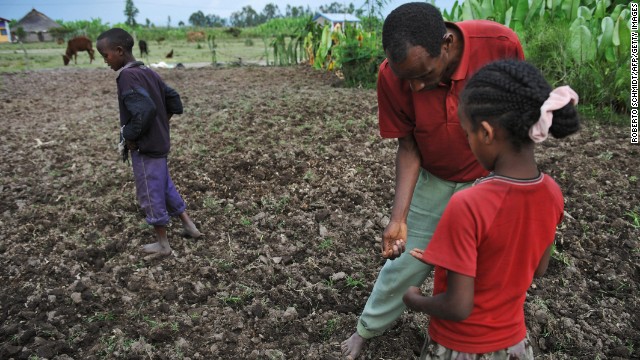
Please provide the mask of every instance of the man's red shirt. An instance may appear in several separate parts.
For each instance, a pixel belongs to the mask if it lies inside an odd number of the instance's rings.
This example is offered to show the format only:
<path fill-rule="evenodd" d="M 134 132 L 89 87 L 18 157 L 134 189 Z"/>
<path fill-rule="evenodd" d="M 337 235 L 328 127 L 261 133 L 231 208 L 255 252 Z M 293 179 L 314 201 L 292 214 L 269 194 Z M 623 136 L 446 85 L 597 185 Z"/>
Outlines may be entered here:
<path fill-rule="evenodd" d="M 523 51 L 517 36 L 511 29 L 495 22 L 484 20 L 472 20 L 448 24 L 457 27 L 463 35 L 463 50 L 460 64 L 452 76 L 450 85 L 442 85 L 435 89 L 416 92 L 411 91 L 408 81 L 397 78 L 385 60 L 379 67 L 378 88 L 379 123 L 381 137 L 388 138 L 401 138 L 413 133 L 422 157 L 422 167 L 439 178 L 457 182 L 469 182 L 487 174 L 475 158 L 470 149 L 465 135 L 460 125 L 458 115 L 458 102 L 459 96 L 468 79 L 485 64 L 502 59 L 524 59 Z"/>

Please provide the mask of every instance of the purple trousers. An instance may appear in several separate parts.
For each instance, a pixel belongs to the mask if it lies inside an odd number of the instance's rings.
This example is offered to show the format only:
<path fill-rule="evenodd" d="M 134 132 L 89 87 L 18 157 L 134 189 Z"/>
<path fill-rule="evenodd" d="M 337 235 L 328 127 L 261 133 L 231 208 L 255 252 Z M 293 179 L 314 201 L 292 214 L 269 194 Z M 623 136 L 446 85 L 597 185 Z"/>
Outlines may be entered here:
<path fill-rule="evenodd" d="M 151 225 L 166 226 L 169 222 L 171 217 L 178 216 L 184 212 L 186 208 L 184 201 L 176 189 L 172 181 L 168 171 L 167 158 L 154 158 L 141 154 L 137 151 L 131 151 L 131 157 L 136 186 L 137 197 L 141 207 L 145 211 L 147 223 Z"/>

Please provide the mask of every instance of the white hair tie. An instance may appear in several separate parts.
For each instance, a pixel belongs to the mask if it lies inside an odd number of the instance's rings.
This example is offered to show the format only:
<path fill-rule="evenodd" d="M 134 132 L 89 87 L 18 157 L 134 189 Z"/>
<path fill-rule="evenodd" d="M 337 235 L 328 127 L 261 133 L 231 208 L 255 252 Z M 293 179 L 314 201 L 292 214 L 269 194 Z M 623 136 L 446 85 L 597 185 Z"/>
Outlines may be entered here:
<path fill-rule="evenodd" d="M 552 124 L 553 111 L 560 109 L 572 101 L 573 105 L 577 105 L 579 98 L 578 94 L 568 86 L 562 86 L 551 91 L 547 100 L 543 104 L 540 109 L 540 119 L 529 129 L 529 136 L 535 143 L 539 143 L 547 139 L 549 130 Z"/>

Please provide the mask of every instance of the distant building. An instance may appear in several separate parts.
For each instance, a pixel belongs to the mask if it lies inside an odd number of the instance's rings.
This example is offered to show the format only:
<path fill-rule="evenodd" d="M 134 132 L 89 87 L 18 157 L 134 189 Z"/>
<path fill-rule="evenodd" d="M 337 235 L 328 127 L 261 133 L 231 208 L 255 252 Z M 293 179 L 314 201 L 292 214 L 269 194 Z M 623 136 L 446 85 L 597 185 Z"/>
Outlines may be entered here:
<path fill-rule="evenodd" d="M 343 30 L 347 24 L 360 24 L 360 19 L 353 15 L 345 13 L 318 13 L 313 17 L 313 21 L 322 27 L 330 23 L 331 28 L 335 28 L 339 24 Z"/>
<path fill-rule="evenodd" d="M 16 27 L 13 34 L 15 39 L 17 28 L 21 27 L 26 34 L 24 39 L 21 39 L 25 42 L 38 42 L 51 41 L 55 40 L 51 34 L 49 29 L 56 28 L 61 28 L 62 26 L 43 14 L 32 8 L 32 11 L 30 12 L 17 22 Z"/>
<path fill-rule="evenodd" d="M 0 17 L 0 43 L 10 42 L 11 40 L 11 34 L 10 28 L 9 24 L 11 20 Z"/>

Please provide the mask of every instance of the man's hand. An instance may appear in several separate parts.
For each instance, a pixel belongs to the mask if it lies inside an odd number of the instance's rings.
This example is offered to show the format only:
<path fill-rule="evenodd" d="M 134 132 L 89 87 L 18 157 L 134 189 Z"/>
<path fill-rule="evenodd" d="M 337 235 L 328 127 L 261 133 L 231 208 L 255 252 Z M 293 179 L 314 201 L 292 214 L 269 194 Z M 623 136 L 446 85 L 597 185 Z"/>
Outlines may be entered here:
<path fill-rule="evenodd" d="M 403 222 L 391 221 L 386 227 L 383 233 L 382 240 L 382 254 L 383 258 L 394 259 L 400 256 L 404 252 L 406 243 L 407 231 L 406 223 Z"/>
<path fill-rule="evenodd" d="M 128 149 L 131 150 L 137 150 L 138 148 L 136 141 L 126 140 L 126 144 Z"/>

